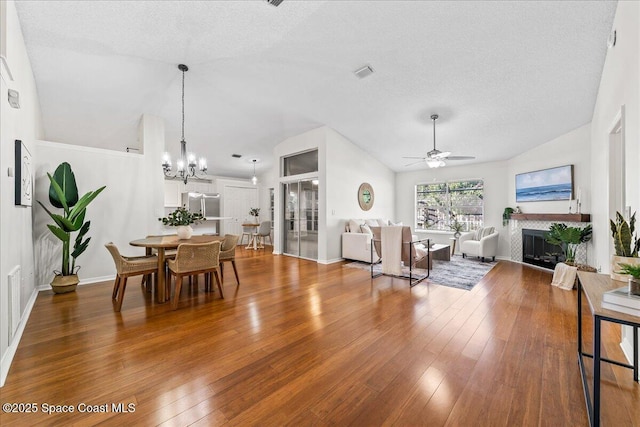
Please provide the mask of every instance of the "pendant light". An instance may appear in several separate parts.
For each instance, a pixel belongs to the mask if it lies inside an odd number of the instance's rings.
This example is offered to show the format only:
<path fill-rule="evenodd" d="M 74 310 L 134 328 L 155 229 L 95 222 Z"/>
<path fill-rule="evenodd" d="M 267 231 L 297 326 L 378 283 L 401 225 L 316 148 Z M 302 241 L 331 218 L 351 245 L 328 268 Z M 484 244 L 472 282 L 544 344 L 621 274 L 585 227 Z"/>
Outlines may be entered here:
<path fill-rule="evenodd" d="M 256 165 L 257 159 L 254 159 L 252 160 L 253 164 L 253 175 L 251 179 L 251 181 L 253 185 L 257 185 L 257 181 L 258 181 L 256 174 Z"/>

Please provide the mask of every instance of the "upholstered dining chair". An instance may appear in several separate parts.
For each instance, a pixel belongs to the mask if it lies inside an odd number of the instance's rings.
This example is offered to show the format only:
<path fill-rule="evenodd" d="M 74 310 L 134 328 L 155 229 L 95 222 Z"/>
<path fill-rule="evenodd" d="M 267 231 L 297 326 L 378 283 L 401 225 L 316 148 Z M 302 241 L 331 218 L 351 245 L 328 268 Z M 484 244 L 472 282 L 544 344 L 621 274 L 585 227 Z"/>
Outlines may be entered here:
<path fill-rule="evenodd" d="M 238 286 L 240 283 L 235 261 L 235 254 L 237 243 L 238 245 L 239 236 L 237 235 L 226 234 L 221 246 L 220 257 L 219 255 L 220 267 L 220 271 L 222 280 L 224 281 L 224 262 L 230 262 L 233 268 Z"/>
<path fill-rule="evenodd" d="M 267 220 L 268 221 L 262 221 L 260 224 L 258 231 L 254 234 L 254 238 L 256 238 L 260 239 L 259 241 L 264 247 L 265 241 L 265 237 L 269 238 L 270 245 L 274 245 L 273 244 L 271 237 L 271 222 Z"/>
<path fill-rule="evenodd" d="M 243 226 L 242 229 L 242 235 L 241 233 L 239 244 L 242 245 L 244 240 L 244 237 L 247 236 L 247 244 L 251 243 L 252 234 L 255 228 L 256 227 L 250 226 Z"/>
<path fill-rule="evenodd" d="M 170 275 L 175 276 L 175 289 L 172 303 L 172 307 L 175 311 L 177 308 L 184 276 L 193 276 L 204 272 L 205 278 L 205 289 L 210 290 L 212 283 L 212 276 L 214 276 L 217 282 L 221 297 L 224 298 L 220 278 L 218 274 L 219 268 L 219 259 L 221 244 L 220 240 L 206 243 L 186 243 L 178 245 L 176 258 L 167 261 Z"/>
<path fill-rule="evenodd" d="M 114 286 L 112 294 L 112 299 L 116 300 L 116 304 L 115 311 L 120 313 L 122 305 L 128 277 L 139 275 L 145 275 L 154 273 L 157 274 L 158 264 L 157 256 L 153 255 L 146 256 L 128 257 L 122 256 L 116 246 L 111 242 L 104 245 L 112 256 L 116 267 L 117 274 L 114 282 Z"/>

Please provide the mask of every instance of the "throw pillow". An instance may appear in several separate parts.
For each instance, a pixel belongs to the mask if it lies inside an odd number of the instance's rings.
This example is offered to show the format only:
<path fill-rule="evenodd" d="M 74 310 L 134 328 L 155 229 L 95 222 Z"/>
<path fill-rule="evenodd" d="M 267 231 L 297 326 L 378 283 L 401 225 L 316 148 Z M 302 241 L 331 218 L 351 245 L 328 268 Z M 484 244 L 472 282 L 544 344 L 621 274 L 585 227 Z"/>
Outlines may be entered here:
<path fill-rule="evenodd" d="M 483 228 L 481 227 L 475 231 L 475 236 L 474 234 L 473 240 L 480 240 L 482 238 Z"/>
<path fill-rule="evenodd" d="M 367 219 L 366 221 L 365 219 L 365 224 L 371 227 L 372 226 L 380 226 L 384 224 L 379 224 L 378 220 L 374 219 Z"/>
<path fill-rule="evenodd" d="M 377 219 L 379 227 L 380 226 L 387 226 L 391 225 L 390 221 L 386 219 Z"/>
<path fill-rule="evenodd" d="M 494 233 L 494 227 L 485 227 L 483 230 L 482 237 L 486 237 Z"/>
<path fill-rule="evenodd" d="M 364 224 L 360 226 L 360 228 L 362 233 L 366 233 L 370 235 L 371 236 L 373 236 L 373 233 L 369 225 L 365 224 Z"/>
<path fill-rule="evenodd" d="M 401 222 L 394 223 L 390 221 L 389 220 L 389 225 L 394 226 L 403 226 L 403 223 Z"/>
<path fill-rule="evenodd" d="M 360 231 L 360 227 L 361 223 L 353 219 L 352 218 L 349 222 L 349 225 L 348 225 L 350 232 L 355 233 L 359 233 Z"/>

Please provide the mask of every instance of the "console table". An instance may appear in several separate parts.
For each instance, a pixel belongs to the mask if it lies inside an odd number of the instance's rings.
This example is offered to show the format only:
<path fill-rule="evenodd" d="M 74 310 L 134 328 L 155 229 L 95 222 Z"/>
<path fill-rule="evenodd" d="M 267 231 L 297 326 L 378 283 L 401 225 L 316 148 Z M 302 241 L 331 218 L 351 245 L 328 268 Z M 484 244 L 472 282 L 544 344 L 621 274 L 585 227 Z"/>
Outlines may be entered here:
<path fill-rule="evenodd" d="M 600 399 L 601 361 L 632 369 L 634 381 L 638 381 L 639 360 L 638 355 L 638 329 L 640 325 L 640 317 L 602 308 L 602 297 L 605 292 L 621 287 L 621 282 L 614 281 L 607 275 L 578 271 L 577 326 L 578 339 L 577 341 L 578 359 L 589 420 L 591 426 L 600 426 Z M 633 365 L 608 359 L 601 356 L 601 327 L 602 321 L 606 321 L 631 326 L 633 330 Z M 582 298 L 583 292 L 587 300 L 593 320 L 593 354 L 585 353 L 582 346 Z M 588 382 L 584 364 L 584 357 L 592 358 L 594 362 L 593 375 L 593 402 L 591 401 Z"/>

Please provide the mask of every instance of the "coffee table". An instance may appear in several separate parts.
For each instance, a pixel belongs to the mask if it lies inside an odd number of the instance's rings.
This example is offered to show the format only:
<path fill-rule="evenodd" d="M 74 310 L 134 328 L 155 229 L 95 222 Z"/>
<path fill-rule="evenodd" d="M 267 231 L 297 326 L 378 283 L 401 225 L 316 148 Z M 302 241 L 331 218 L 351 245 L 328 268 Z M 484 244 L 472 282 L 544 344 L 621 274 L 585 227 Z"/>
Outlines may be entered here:
<path fill-rule="evenodd" d="M 433 244 L 429 249 L 431 253 L 431 259 L 446 261 L 450 261 L 450 246 L 442 244 Z"/>

